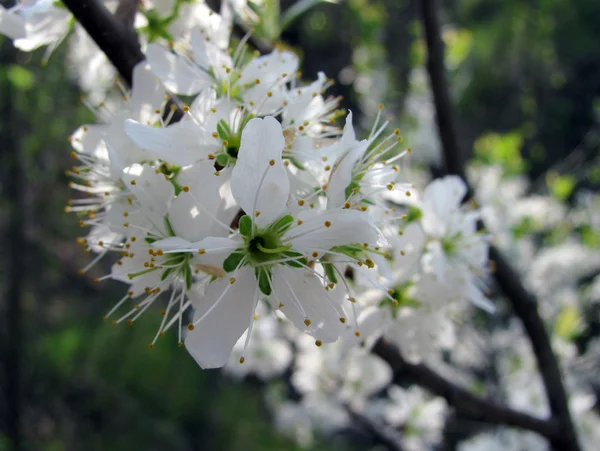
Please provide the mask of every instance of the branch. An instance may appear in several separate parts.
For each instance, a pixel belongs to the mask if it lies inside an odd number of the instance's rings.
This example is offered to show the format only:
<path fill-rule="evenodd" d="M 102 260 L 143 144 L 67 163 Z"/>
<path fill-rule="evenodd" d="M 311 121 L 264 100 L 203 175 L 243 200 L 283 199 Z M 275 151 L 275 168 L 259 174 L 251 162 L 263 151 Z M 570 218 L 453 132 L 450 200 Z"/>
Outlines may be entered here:
<path fill-rule="evenodd" d="M 393 379 L 396 384 L 407 378 L 430 391 L 434 394 L 442 397 L 458 412 L 476 421 L 491 424 L 501 424 L 520 428 L 536 432 L 550 439 L 555 438 L 558 432 L 557 423 L 551 419 L 540 419 L 479 397 L 446 379 L 422 363 L 414 364 L 405 360 L 395 346 L 380 340 L 373 347 L 373 352 L 391 365 L 394 375 Z"/>
<path fill-rule="evenodd" d="M 115 12 L 114 17 L 123 24 L 124 27 L 128 30 L 135 33 L 134 25 L 136 13 L 140 5 L 141 0 L 120 0 L 116 11 Z"/>
<path fill-rule="evenodd" d="M 557 432 L 550 441 L 555 450 L 579 451 L 580 448 L 568 407 L 567 397 L 557 360 L 552 350 L 549 338 L 537 309 L 537 302 L 534 296 L 528 293 L 519 277 L 496 248 L 491 246 L 490 256 L 496 263 L 495 277 L 499 286 L 510 302 L 515 312 L 523 323 L 533 347 L 553 417 L 557 422 Z M 435 0 L 421 0 L 421 10 L 428 52 L 428 61 L 427 66 L 436 109 L 436 120 L 442 144 L 447 173 L 458 175 L 465 179 L 454 120 L 453 110 L 450 100 L 444 65 L 444 49 L 438 20 Z"/>
<path fill-rule="evenodd" d="M 145 57 L 137 41 L 128 26 L 111 14 L 99 0 L 63 0 L 64 5 L 68 8 L 77 20 L 85 29 L 115 67 L 126 82 L 131 86 L 133 70 L 136 64 L 143 61 Z"/>
<path fill-rule="evenodd" d="M 356 411 L 349 406 L 346 406 L 346 411 L 356 425 L 357 425 L 370 435 L 377 443 L 383 445 L 390 451 L 403 451 L 403 447 L 401 445 L 399 434 L 395 431 L 377 424 L 367 417 Z"/>

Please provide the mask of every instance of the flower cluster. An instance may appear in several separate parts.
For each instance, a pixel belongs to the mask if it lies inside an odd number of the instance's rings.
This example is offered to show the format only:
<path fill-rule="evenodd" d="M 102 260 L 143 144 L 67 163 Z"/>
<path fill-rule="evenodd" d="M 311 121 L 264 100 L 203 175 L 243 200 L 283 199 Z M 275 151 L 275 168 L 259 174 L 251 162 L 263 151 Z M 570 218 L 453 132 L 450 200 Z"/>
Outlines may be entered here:
<path fill-rule="evenodd" d="M 451 178 L 430 184 L 421 202 L 413 185 L 402 179 L 401 165 L 410 149 L 399 149 L 402 139 L 398 130 L 387 131 L 389 122 L 380 111 L 366 140 L 357 138 L 349 112 L 343 130 L 335 125 L 343 114 L 336 99 L 322 95 L 330 83 L 324 74 L 306 86 L 297 79 L 299 59 L 293 52 L 278 50 L 264 56 L 248 55 L 244 41 L 230 50 L 228 21 L 213 13 L 210 26 L 192 28 L 188 45 L 173 48 L 150 43 L 147 63 L 136 66 L 131 93 L 124 91 L 124 103 L 114 114 L 105 107 L 96 111 L 103 124 L 83 126 L 72 136 L 73 156 L 81 163 L 71 169 L 72 187 L 87 194 L 67 207 L 81 216 L 81 224 L 92 228 L 87 236 L 78 240 L 84 248 L 99 254 L 82 273 L 111 250 L 121 254 L 110 273 L 98 279 L 112 278 L 130 284 L 126 294 L 105 316 L 131 324 L 157 302 L 163 303 L 163 320 L 150 346 L 172 326 L 177 325 L 179 337 L 203 369 L 225 366 L 237 341 L 247 331 L 239 362 L 245 362 L 259 303 L 266 301 L 270 310 L 279 312 L 297 328 L 312 336 L 317 347 L 343 336 L 354 345 L 384 333 L 401 341 L 432 343 L 431 329 L 417 319 L 445 309 L 455 299 L 466 299 L 490 309 L 477 284 L 485 274 L 487 239 L 476 231 L 476 211 L 464 211 L 460 205 L 466 191 L 460 180 Z M 183 105 L 168 92 L 190 97 L 189 105 Z"/>

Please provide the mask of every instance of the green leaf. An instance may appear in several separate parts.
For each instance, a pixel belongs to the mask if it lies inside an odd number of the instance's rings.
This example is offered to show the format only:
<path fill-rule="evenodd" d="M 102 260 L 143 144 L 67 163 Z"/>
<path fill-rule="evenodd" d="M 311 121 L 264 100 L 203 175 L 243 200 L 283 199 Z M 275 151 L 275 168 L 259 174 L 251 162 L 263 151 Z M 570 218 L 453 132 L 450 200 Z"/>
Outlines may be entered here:
<path fill-rule="evenodd" d="M 239 265 L 245 254 L 243 248 L 238 248 L 231 254 L 226 258 L 223 264 L 223 269 L 227 272 L 231 272 L 235 270 Z"/>
<path fill-rule="evenodd" d="M 31 71 L 24 67 L 19 65 L 10 65 L 6 72 L 8 80 L 14 88 L 22 91 L 26 91 L 32 88 L 35 83 L 35 77 Z"/>
<path fill-rule="evenodd" d="M 264 294 L 268 296 L 272 293 L 272 288 L 270 284 L 270 274 L 269 270 L 257 268 L 255 271 L 255 275 L 257 279 L 259 286 L 260 291 Z"/>
<path fill-rule="evenodd" d="M 551 194 L 558 199 L 563 201 L 569 198 L 572 193 L 574 189 L 576 184 L 576 180 L 574 176 L 566 175 L 561 176 L 555 173 L 550 173 L 552 174 L 548 174 L 547 181 Z"/>
<path fill-rule="evenodd" d="M 554 326 L 554 333 L 565 340 L 572 340 L 582 332 L 583 326 L 580 310 L 573 306 L 566 306 L 561 311 L 556 318 Z"/>
<path fill-rule="evenodd" d="M 239 233 L 245 237 L 251 237 L 252 233 L 252 220 L 249 215 L 245 215 L 240 218 L 239 223 Z"/>

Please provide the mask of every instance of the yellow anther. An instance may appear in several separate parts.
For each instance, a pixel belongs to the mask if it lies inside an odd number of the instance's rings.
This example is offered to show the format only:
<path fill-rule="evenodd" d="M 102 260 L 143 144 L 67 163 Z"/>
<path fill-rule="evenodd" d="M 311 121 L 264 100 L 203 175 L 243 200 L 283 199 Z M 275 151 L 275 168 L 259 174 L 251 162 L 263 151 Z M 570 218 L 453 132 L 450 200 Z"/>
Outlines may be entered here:
<path fill-rule="evenodd" d="M 304 206 L 305 202 L 303 199 L 299 199 L 297 202 L 299 206 Z"/>
<path fill-rule="evenodd" d="M 275 164 L 275 160 L 273 159 L 272 159 L 269 161 L 269 165 L 272 166 L 276 165 Z"/>
<path fill-rule="evenodd" d="M 241 358 L 240 356 L 239 363 L 242 364 L 245 362 L 245 358 L 242 356 Z"/>
<path fill-rule="evenodd" d="M 329 228 L 330 226 L 331 228 L 332 223 L 329 221 L 325 221 L 324 223 L 325 227 Z"/>
<path fill-rule="evenodd" d="M 309 319 L 305 319 L 304 322 L 304 323 L 308 328 L 311 324 L 311 321 Z"/>
<path fill-rule="evenodd" d="M 187 327 L 188 329 L 188 330 L 192 331 L 196 328 L 195 327 L 193 323 L 189 323 Z"/>
<path fill-rule="evenodd" d="M 321 340 L 317 340 L 316 339 L 315 344 L 317 347 L 321 347 L 322 346 L 322 342 Z"/>
<path fill-rule="evenodd" d="M 203 255 L 207 252 L 206 251 L 205 249 L 199 249 L 198 252 L 198 254 Z"/>
<path fill-rule="evenodd" d="M 230 282 L 230 284 L 234 284 L 236 282 L 236 278 L 235 277 L 231 277 L 229 280 Z"/>
<path fill-rule="evenodd" d="M 340 317 L 339 320 L 342 324 L 345 324 L 346 322 L 346 318 L 342 317 Z"/>
<path fill-rule="evenodd" d="M 186 193 L 190 191 L 190 190 L 189 186 L 183 186 L 182 189 L 182 191 L 186 192 Z"/>

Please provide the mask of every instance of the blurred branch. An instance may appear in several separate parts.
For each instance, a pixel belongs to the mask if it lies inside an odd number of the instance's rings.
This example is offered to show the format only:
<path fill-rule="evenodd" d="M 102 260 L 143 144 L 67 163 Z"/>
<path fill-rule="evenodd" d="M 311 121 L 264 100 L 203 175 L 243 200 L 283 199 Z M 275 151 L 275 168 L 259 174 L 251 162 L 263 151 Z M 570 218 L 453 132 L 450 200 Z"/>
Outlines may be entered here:
<path fill-rule="evenodd" d="M 544 384 L 546 393 L 553 416 L 557 423 L 556 432 L 549 441 L 556 450 L 576 451 L 581 449 L 579 445 L 569 410 L 566 392 L 563 383 L 557 359 L 552 350 L 549 337 L 538 311 L 536 298 L 526 290 L 519 276 L 512 268 L 498 249 L 491 247 L 490 258 L 496 262 L 495 278 L 499 286 L 509 300 L 515 312 L 523 323 L 533 347 Z M 427 66 L 436 109 L 436 117 L 447 173 L 461 176 L 466 182 L 454 119 L 454 115 L 450 99 L 444 63 L 444 47 L 441 36 L 435 0 L 421 0 L 421 11 L 428 52 Z"/>
<path fill-rule="evenodd" d="M 117 20 L 127 29 L 135 33 L 134 25 L 136 13 L 140 6 L 142 0 L 120 0 L 116 11 L 114 15 Z"/>
<path fill-rule="evenodd" d="M 553 420 L 539 419 L 529 415 L 492 402 L 474 395 L 467 390 L 449 381 L 422 363 L 414 364 L 405 360 L 396 347 L 379 339 L 372 351 L 391 365 L 394 375 L 394 382 L 399 383 L 404 379 L 408 379 L 421 386 L 438 396 L 443 397 L 457 412 L 477 421 L 490 424 L 501 424 L 533 431 L 552 440 L 559 434 L 558 424 Z"/>
<path fill-rule="evenodd" d="M 99 0 L 63 0 L 64 5 L 68 8 L 77 20 L 85 29 L 115 67 L 126 82 L 131 86 L 133 69 L 137 63 L 143 61 L 145 57 L 135 36 L 125 23 L 113 16 Z M 120 9 L 124 3 L 131 3 L 127 0 L 119 5 Z"/>
<path fill-rule="evenodd" d="M 391 428 L 387 428 L 375 423 L 369 418 L 354 410 L 350 406 L 346 406 L 346 409 L 353 422 L 370 435 L 379 444 L 383 445 L 390 451 L 403 451 L 399 435 L 397 431 L 389 430 Z"/>

